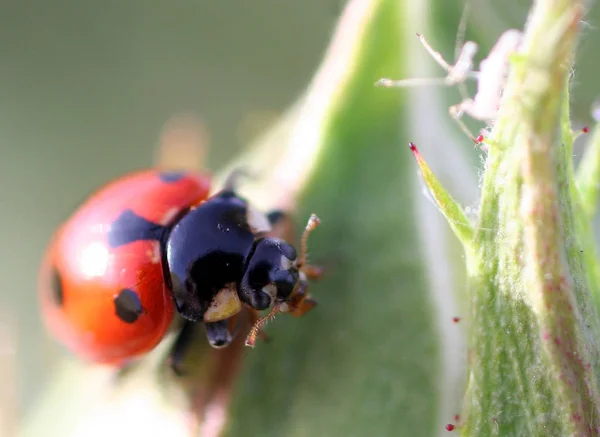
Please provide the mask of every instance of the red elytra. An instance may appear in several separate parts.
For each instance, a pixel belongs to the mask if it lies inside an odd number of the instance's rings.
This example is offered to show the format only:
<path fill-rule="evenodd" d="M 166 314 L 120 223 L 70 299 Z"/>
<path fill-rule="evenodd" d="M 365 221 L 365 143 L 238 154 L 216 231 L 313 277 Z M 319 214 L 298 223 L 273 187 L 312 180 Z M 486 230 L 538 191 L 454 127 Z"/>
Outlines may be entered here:
<path fill-rule="evenodd" d="M 49 332 L 79 356 L 92 361 L 109 364 L 120 364 L 148 352 L 159 343 L 169 328 L 175 311 L 169 288 L 164 279 L 159 234 L 190 208 L 209 197 L 210 177 L 202 173 L 164 173 L 157 170 L 147 170 L 128 175 L 110 183 L 90 197 L 57 231 L 44 257 L 39 286 L 43 317 Z"/>

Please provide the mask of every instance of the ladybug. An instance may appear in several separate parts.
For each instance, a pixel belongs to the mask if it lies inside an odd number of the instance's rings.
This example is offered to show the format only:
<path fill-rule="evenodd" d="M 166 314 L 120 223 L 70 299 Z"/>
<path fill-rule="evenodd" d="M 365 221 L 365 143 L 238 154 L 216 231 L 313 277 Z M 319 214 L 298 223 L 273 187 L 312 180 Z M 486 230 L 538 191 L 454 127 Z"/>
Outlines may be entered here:
<path fill-rule="evenodd" d="M 88 198 L 56 232 L 46 252 L 40 278 L 40 296 L 43 318 L 51 334 L 69 349 L 85 359 L 98 363 L 124 366 L 153 349 L 163 338 L 177 319 L 184 321 L 170 354 L 172 369 L 177 369 L 193 337 L 191 333 L 199 323 L 204 326 L 208 342 L 215 348 L 225 347 L 235 339 L 238 316 L 244 308 L 249 310 L 254 324 L 246 340 L 247 346 L 253 346 L 263 324 L 279 312 L 289 312 L 298 317 L 313 308 L 316 303 L 307 292 L 308 280 L 319 278 L 320 269 L 306 265 L 306 246 L 308 235 L 320 222 L 313 214 L 301 238 L 302 246 L 300 254 L 283 237 L 290 224 L 289 216 L 279 210 L 263 215 L 235 192 L 233 178 L 228 180 L 221 191 L 209 197 L 210 177 L 204 173 L 146 170 L 124 176 L 110 183 Z M 259 318 L 258 311 L 272 308 L 266 317 Z"/>

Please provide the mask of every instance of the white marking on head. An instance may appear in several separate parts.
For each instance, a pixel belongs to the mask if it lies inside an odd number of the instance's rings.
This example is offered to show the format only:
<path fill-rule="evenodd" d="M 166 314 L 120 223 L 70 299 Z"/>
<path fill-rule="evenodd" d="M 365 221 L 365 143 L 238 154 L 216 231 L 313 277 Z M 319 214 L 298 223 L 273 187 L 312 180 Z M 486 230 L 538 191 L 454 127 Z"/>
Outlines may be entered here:
<path fill-rule="evenodd" d="M 228 283 L 224 288 L 219 291 L 213 299 L 204 315 L 204 322 L 215 322 L 227 319 L 240 312 L 242 308 L 242 306 L 238 296 L 235 283 Z"/>
<path fill-rule="evenodd" d="M 268 219 L 265 215 L 250 205 L 248 205 L 247 210 L 247 215 L 246 219 L 253 233 L 257 233 L 268 232 L 272 229 Z"/>
<path fill-rule="evenodd" d="M 271 283 L 263 287 L 261 291 L 271 297 L 271 301 L 272 303 L 275 299 L 277 295 L 277 288 L 275 284 Z"/>
<path fill-rule="evenodd" d="M 280 261 L 280 266 L 281 270 L 289 270 L 294 265 L 293 261 L 289 260 L 288 258 L 283 255 L 282 254 Z"/>

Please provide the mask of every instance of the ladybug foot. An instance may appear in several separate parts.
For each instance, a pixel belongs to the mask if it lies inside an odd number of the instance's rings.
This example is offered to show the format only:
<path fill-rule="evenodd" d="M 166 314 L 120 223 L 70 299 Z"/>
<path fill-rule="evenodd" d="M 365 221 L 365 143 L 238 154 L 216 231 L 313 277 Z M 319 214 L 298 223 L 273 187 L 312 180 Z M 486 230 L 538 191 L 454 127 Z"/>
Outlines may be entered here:
<path fill-rule="evenodd" d="M 299 317 L 303 316 L 317 306 L 317 301 L 310 297 L 311 296 L 307 296 L 295 305 L 290 307 L 288 311 L 292 316 Z"/>
<path fill-rule="evenodd" d="M 229 329 L 229 324 L 227 320 L 222 320 L 222 321 L 206 323 L 204 324 L 208 341 L 210 345 L 214 348 L 223 348 L 228 346 L 233 341 L 233 337 Z"/>
<path fill-rule="evenodd" d="M 185 372 L 183 370 L 183 363 L 193 340 L 195 331 L 195 325 L 193 322 L 185 321 L 172 347 L 167 360 L 168 367 L 176 377 L 184 376 Z"/>
<path fill-rule="evenodd" d="M 324 267 L 320 266 L 312 265 L 304 265 L 306 266 L 302 267 L 302 272 L 306 275 L 307 279 L 314 281 L 318 281 L 319 280 L 324 276 L 325 272 L 325 271 Z"/>

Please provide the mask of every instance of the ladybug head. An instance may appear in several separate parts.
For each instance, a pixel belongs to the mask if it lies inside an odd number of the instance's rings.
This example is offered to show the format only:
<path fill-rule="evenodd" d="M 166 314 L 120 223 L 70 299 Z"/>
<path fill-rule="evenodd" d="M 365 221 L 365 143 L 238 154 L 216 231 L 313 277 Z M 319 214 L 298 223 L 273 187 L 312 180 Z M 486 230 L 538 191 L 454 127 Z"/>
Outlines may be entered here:
<path fill-rule="evenodd" d="M 284 303 L 300 284 L 300 274 L 296 249 L 288 243 L 280 239 L 267 237 L 256 240 L 247 260 L 246 268 L 240 286 L 240 297 L 243 302 L 257 310 L 263 310 L 275 303 Z"/>
<path fill-rule="evenodd" d="M 246 345 L 253 346 L 256 338 L 263 324 L 280 312 L 288 312 L 298 316 L 303 314 L 313 308 L 317 304 L 307 292 L 309 277 L 315 279 L 320 276 L 319 269 L 306 265 L 306 250 L 308 235 L 319 223 L 317 216 L 313 214 L 310 218 L 301 239 L 301 251 L 299 257 L 293 246 L 279 238 L 267 237 L 256 240 L 247 259 L 245 271 L 239 289 L 240 299 L 246 304 L 258 310 L 266 309 L 272 305 L 272 309 L 267 316 L 260 319 L 255 323 L 246 341 Z"/>

